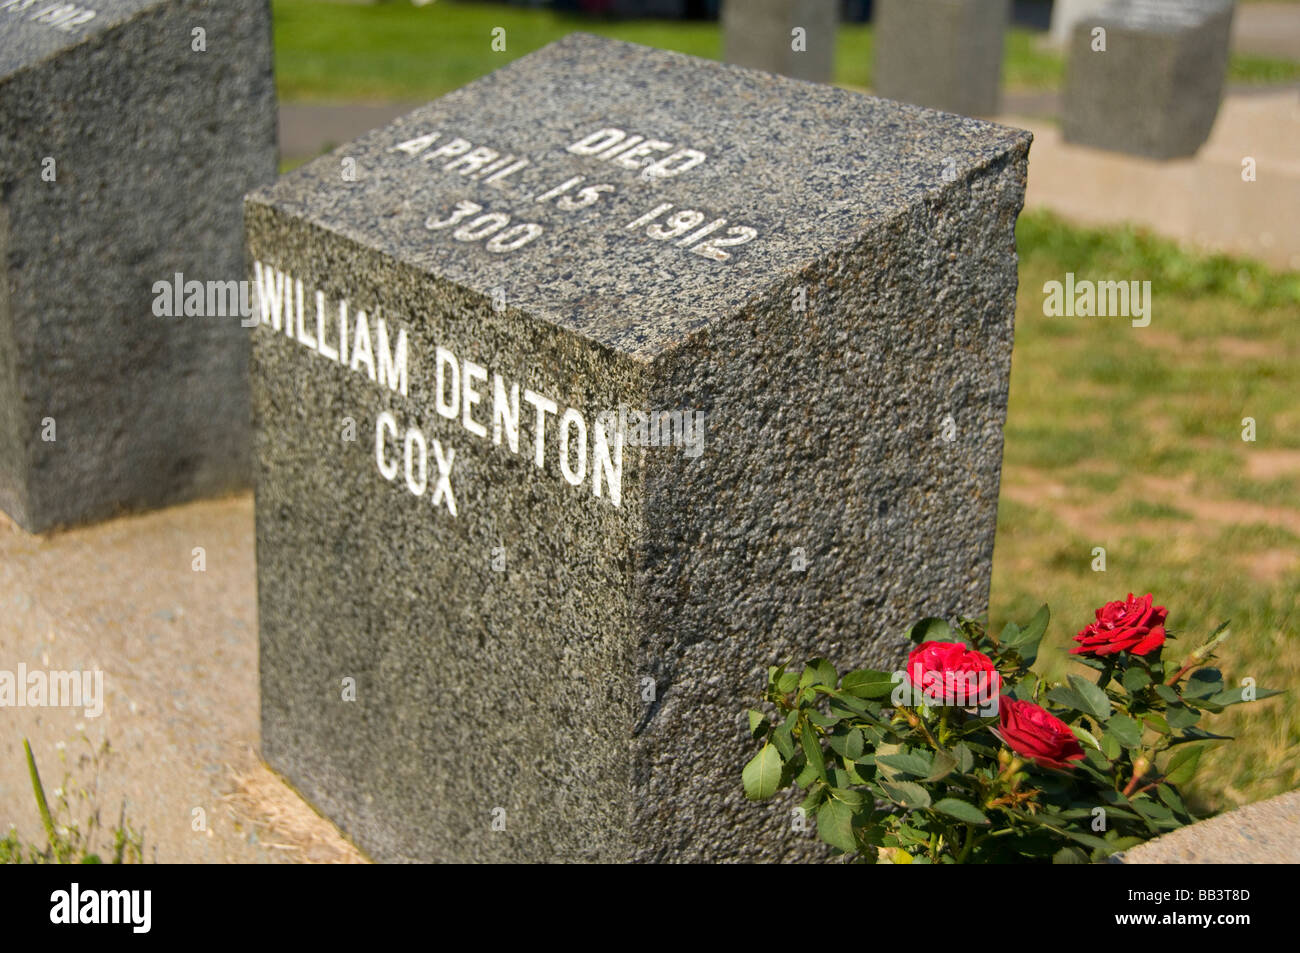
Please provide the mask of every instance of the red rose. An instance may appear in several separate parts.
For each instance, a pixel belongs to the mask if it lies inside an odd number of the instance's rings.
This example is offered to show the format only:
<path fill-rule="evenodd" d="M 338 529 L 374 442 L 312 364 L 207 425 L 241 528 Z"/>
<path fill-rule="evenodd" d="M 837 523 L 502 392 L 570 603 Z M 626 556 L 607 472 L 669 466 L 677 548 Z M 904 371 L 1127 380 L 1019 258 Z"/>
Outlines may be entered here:
<path fill-rule="evenodd" d="M 1152 607 L 1152 594 L 1136 600 L 1131 592 L 1126 601 L 1113 601 L 1096 610 L 1096 621 L 1080 631 L 1074 640 L 1082 644 L 1070 650 L 1072 654 L 1105 656 L 1127 651 L 1137 655 L 1144 655 L 1160 647 L 1165 641 L 1164 624 L 1167 612 L 1163 606 Z"/>
<path fill-rule="evenodd" d="M 909 654 L 907 673 L 912 684 L 926 695 L 928 699 L 942 700 L 943 704 L 976 707 L 987 701 L 997 698 L 1000 692 L 1000 679 L 992 661 L 985 655 L 960 643 L 931 641 L 920 644 Z"/>
<path fill-rule="evenodd" d="M 999 704 L 1000 737 L 1017 754 L 1031 759 L 1041 766 L 1065 770 L 1074 767 L 1069 762 L 1081 760 L 1084 754 L 1068 725 L 1041 707 L 1031 702 L 1002 697 Z"/>

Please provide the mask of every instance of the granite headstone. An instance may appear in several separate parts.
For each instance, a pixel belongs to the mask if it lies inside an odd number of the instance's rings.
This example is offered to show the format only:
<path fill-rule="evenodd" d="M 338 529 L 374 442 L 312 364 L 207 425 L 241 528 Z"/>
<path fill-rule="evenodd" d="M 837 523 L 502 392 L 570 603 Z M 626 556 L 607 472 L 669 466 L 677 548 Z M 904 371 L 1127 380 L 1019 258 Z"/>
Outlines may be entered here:
<path fill-rule="evenodd" d="M 720 14 L 725 60 L 730 63 L 812 81 L 830 83 L 833 73 L 839 0 L 725 0 Z"/>
<path fill-rule="evenodd" d="M 276 176 L 275 109 L 267 0 L 79 0 L 75 3 L 0 0 L 0 508 L 32 532 L 247 486 L 251 478 L 247 369 L 249 332 L 241 326 L 242 196 Z"/>
<path fill-rule="evenodd" d="M 1000 102 L 1003 37 L 1009 18 L 1010 0 L 876 0 L 872 89 L 879 96 L 969 116 L 996 115 Z"/>
<path fill-rule="evenodd" d="M 1233 9 L 1233 0 L 1127 0 L 1109 7 L 1076 25 L 1070 45 L 1062 109 L 1062 134 L 1067 142 L 1157 159 L 1192 157 L 1209 137 L 1220 106 L 1227 69 Z M 1104 28 L 1105 50 L 1096 48 L 1093 27 Z"/>
<path fill-rule="evenodd" d="M 247 243 L 261 306 L 252 351 L 263 756 L 377 860 L 706 860 L 808 856 L 816 841 L 791 831 L 787 808 L 744 801 L 739 773 L 749 754 L 742 710 L 780 660 L 824 654 L 845 666 L 898 663 L 906 626 L 920 616 L 984 611 L 989 583 L 1017 277 L 1014 229 L 1025 185 L 1028 133 L 687 56 L 575 33 L 294 171 L 246 201 Z"/>

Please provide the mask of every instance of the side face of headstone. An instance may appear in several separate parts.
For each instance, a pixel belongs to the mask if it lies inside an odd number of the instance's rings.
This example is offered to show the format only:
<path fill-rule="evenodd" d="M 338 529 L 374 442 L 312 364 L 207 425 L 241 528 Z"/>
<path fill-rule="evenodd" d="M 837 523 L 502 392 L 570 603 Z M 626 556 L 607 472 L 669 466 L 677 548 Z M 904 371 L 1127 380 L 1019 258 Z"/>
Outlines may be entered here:
<path fill-rule="evenodd" d="M 723 34 L 724 58 L 729 63 L 812 81 L 829 83 L 833 75 L 836 33 L 838 21 L 838 0 L 727 0 L 722 5 L 720 17 Z"/>
<path fill-rule="evenodd" d="M 73 4 L 0 0 L 0 335 L 0 507 L 31 532 L 99 518 L 122 509 L 154 506 L 247 486 L 250 474 L 247 373 L 248 333 L 238 312 L 244 265 L 241 237 L 241 196 L 276 175 L 275 110 L 267 0 L 87 0 Z"/>
<path fill-rule="evenodd" d="M 378 860 L 659 860 L 800 857 L 818 853 L 815 840 L 791 829 L 789 805 L 754 806 L 741 796 L 740 770 L 749 755 L 742 713 L 778 661 L 823 654 L 848 667 L 898 663 L 908 623 L 924 617 L 986 608 L 1016 290 L 1015 222 L 1023 197 L 1029 134 L 692 57 L 574 34 L 291 173 L 246 202 L 248 247 L 263 306 L 253 356 L 263 755 Z"/>
<path fill-rule="evenodd" d="M 1065 141 L 1157 159 L 1194 156 L 1210 134 L 1221 102 L 1228 61 L 1233 7 L 1231 0 L 1125 0 L 1076 25 L 1069 51 L 1063 102 L 1062 128 Z M 1104 29 L 1105 50 L 1098 49 L 1094 28 Z"/>
<path fill-rule="evenodd" d="M 875 47 L 872 87 L 876 95 L 968 116 L 996 115 L 1000 102 L 1003 38 L 1009 18 L 1010 0 L 878 0 L 874 7 Z"/>

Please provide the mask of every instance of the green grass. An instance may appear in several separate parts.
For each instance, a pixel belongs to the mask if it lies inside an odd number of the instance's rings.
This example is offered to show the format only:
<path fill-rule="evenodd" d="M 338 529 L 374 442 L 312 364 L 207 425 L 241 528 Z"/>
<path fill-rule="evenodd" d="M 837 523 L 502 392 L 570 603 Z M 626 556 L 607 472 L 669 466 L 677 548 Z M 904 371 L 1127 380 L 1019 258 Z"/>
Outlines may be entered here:
<path fill-rule="evenodd" d="M 540 10 L 443 0 L 419 8 L 405 2 L 370 5 L 335 4 L 318 0 L 273 0 L 277 78 L 280 96 L 286 100 L 424 100 L 437 97 L 573 31 L 580 30 L 709 58 L 720 58 L 722 49 L 718 25 L 712 22 L 607 21 Z M 1064 70 L 1060 56 L 1038 49 L 1038 33 L 1015 28 L 1008 33 L 1003 79 L 1008 89 L 1048 89 L 1060 85 Z M 837 35 L 836 82 L 857 88 L 871 85 L 872 33 L 870 25 L 842 24 Z M 1233 57 L 1229 70 L 1230 81 L 1270 83 L 1300 80 L 1300 63 L 1254 57 Z M 491 47 L 493 28 L 506 30 L 506 51 L 494 52 Z"/>

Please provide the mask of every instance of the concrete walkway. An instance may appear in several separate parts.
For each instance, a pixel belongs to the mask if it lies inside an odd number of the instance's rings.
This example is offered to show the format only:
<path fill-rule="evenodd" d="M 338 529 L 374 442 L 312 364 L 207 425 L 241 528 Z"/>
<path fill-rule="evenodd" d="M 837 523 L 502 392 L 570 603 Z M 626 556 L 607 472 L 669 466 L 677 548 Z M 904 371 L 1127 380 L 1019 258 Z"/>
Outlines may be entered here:
<path fill-rule="evenodd" d="M 1125 864 L 1231 864 L 1247 863 L 1292 864 L 1300 863 L 1300 791 L 1295 791 L 1243 807 L 1162 836 L 1125 852 L 1122 859 Z"/>
<path fill-rule="evenodd" d="M 29 738 L 48 797 L 55 800 L 69 770 L 77 787 L 90 789 L 97 779 L 85 755 L 107 739 L 113 751 L 98 772 L 96 804 L 110 828 L 123 805 L 129 821 L 144 831 L 146 859 L 152 862 L 356 862 L 361 855 L 259 761 L 258 657 L 252 495 L 192 504 L 42 537 L 29 536 L 0 513 L 0 669 L 103 672 L 103 713 L 97 717 L 83 708 L 0 708 L 0 832 L 14 824 L 25 841 L 44 843 L 21 743 Z M 203 549 L 203 570 L 195 571 L 195 547 Z"/>

